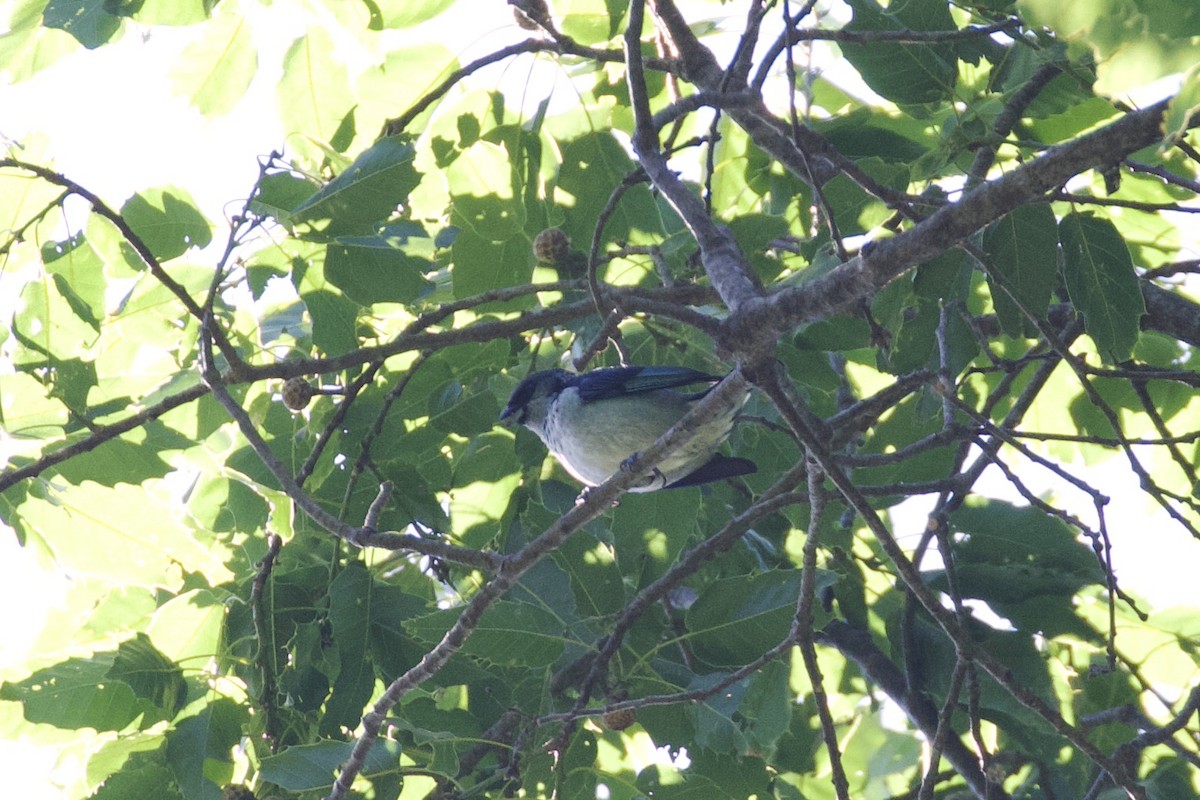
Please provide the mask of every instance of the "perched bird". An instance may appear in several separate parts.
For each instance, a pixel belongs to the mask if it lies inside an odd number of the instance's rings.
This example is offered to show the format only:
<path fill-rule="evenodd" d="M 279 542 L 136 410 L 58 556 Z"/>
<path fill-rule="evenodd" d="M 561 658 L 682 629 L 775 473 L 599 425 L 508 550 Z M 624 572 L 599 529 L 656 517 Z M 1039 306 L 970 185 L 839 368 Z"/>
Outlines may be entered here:
<path fill-rule="evenodd" d="M 587 486 L 598 485 L 620 470 L 630 457 L 644 451 L 679 420 L 722 379 L 682 367 L 616 367 L 575 374 L 558 369 L 537 372 L 524 379 L 515 389 L 500 417 L 501 422 L 521 424 L 536 433 L 567 472 Z M 701 428 L 691 439 L 657 465 L 645 481 L 631 488 L 632 493 L 691 486 L 754 472 L 757 467 L 748 459 L 725 457 L 716 451 L 729 435 L 740 404 Z M 677 392 L 677 388 L 707 384 L 695 393 Z"/>

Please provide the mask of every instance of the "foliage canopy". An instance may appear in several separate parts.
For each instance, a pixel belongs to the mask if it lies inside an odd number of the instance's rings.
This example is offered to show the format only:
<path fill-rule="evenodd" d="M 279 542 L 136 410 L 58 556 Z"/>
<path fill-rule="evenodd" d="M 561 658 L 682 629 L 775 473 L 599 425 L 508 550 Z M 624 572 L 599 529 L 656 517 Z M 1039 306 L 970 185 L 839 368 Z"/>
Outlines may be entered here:
<path fill-rule="evenodd" d="M 65 798 L 371 797 L 1182 798 L 1200 793 L 1200 612 L 1154 608 L 1123 587 L 1109 501 L 1136 502 L 1191 549 L 1200 546 L 1197 254 L 1200 9 L 1194 2 L 865 0 L 727 3 L 509 0 L 517 19 L 490 53 L 461 61 L 441 37 L 484 4 L 438 0 L 274 0 L 307 26 L 270 63 L 253 0 L 22 0 L 0 40 L 0 69 L 20 82 L 134 36 L 182 26 L 194 33 L 170 72 L 175 91 L 204 116 L 233 114 L 263 70 L 279 69 L 276 116 L 287 145 L 261 157 L 257 179 L 225 220 L 209 219 L 187 185 L 149 185 L 127 198 L 102 197 L 54 167 L 52 146 L 15 142 L 0 163 L 2 517 L 14 538 L 73 579 L 65 606 L 0 688 L 7 729 L 63 752 Z M 759 464 L 756 475 L 700 488 L 623 496 L 626 487 L 687 432 L 686 425 L 585 498 L 532 435 L 494 427 L 508 393 L 534 368 L 673 363 L 730 376 L 697 413 L 752 385 L 753 398 L 728 447 Z M 1089 465 L 1128 475 L 1128 497 L 1105 497 Z M 1182 72 L 1168 98 L 1136 104 L 1126 94 Z"/>

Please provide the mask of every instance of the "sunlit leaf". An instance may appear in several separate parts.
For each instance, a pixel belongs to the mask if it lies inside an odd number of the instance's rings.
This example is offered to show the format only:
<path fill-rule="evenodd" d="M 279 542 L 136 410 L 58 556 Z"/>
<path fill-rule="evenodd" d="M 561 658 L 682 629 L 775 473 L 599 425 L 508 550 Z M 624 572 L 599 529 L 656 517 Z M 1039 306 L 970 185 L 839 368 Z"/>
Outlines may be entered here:
<path fill-rule="evenodd" d="M 185 190 L 173 187 L 140 192 L 129 199 L 121 209 L 121 213 L 127 223 L 161 262 L 181 255 L 193 247 L 203 247 L 211 243 L 212 235 L 209 223 L 198 210 L 195 202 Z"/>
<path fill-rule="evenodd" d="M 221 11 L 205 29 L 203 38 L 188 46 L 183 52 L 171 75 L 176 93 L 186 97 L 189 103 L 202 113 L 209 116 L 218 116 L 228 113 L 243 97 L 257 70 L 258 60 L 249 21 L 237 14 L 224 12 L 224 6 L 220 6 Z"/>
<path fill-rule="evenodd" d="M 414 148 L 406 136 L 383 138 L 359 155 L 352 164 L 331 181 L 292 210 L 289 220 L 296 223 L 329 220 L 321 229 L 328 236 L 371 233 L 403 203 L 421 177 L 413 167 Z"/>
<path fill-rule="evenodd" d="M 320 27 L 312 27 L 304 35 L 296 39 L 288 49 L 283 59 L 283 75 L 278 85 L 279 117 L 286 133 L 300 134 L 320 142 L 329 142 L 354 104 L 344 62 L 335 56 L 333 43 L 329 35 Z"/>

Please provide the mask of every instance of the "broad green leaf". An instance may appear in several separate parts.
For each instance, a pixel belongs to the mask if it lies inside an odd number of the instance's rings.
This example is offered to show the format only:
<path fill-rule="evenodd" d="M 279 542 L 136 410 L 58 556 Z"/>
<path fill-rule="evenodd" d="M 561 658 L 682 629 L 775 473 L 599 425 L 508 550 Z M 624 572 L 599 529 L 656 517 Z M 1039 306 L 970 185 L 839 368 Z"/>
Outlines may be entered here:
<path fill-rule="evenodd" d="M 1173 141 L 1186 133 L 1190 121 L 1200 109 L 1200 64 L 1192 67 L 1183 76 L 1181 89 L 1170 102 L 1164 121 L 1164 143 Z"/>
<path fill-rule="evenodd" d="M 455 536 L 467 547 L 484 547 L 501 533 L 501 519 L 508 508 L 511 496 L 520 481 L 520 475 L 509 435 L 496 432 L 482 434 L 472 439 L 466 453 L 455 467 L 450 498 L 450 516 Z"/>
<path fill-rule="evenodd" d="M 99 332 L 101 321 L 106 317 L 105 300 L 106 282 L 101 258 L 81 233 L 63 241 L 46 243 L 42 247 L 42 259 L 48 273 L 55 276 L 56 287 L 78 317 Z"/>
<path fill-rule="evenodd" d="M 1038 318 L 1044 319 L 1057 278 L 1056 269 L 1058 236 L 1056 220 L 1047 205 L 1030 205 L 1019 208 L 987 228 L 984 234 L 983 247 L 990 260 L 989 285 L 994 306 L 1002 327 L 1011 336 L 1036 336 L 1036 327 L 1022 314 L 1013 297 Z"/>
<path fill-rule="evenodd" d="M 1125 241 L 1111 221 L 1085 213 L 1073 213 L 1062 219 L 1058 227 L 1064 258 L 1064 277 L 1069 297 L 1083 316 L 1086 333 L 1092 338 L 1105 362 L 1114 363 L 1128 360 L 1138 339 L 1141 318 L 1145 311 L 1145 305 Z"/>
<path fill-rule="evenodd" d="M 454 292 L 456 298 L 470 297 L 499 288 L 519 285 L 530 282 L 533 270 L 533 260 L 527 239 L 519 236 L 500 241 L 493 241 L 468 230 L 463 230 L 456 236 L 452 249 Z M 499 209 L 499 204 L 483 203 L 495 207 Z"/>
<path fill-rule="evenodd" d="M 357 110 L 360 128 L 366 131 L 380 130 L 386 120 L 395 118 L 401 110 L 407 109 L 433 85 L 439 77 L 458 68 L 455 53 L 441 41 L 421 41 L 390 51 L 382 63 L 361 73 L 354 87 L 362 101 Z M 422 130 L 421 123 L 432 113 L 426 110 L 405 132 L 415 136 Z M 403 4 L 405 0 L 396 0 L 397 4 Z M 370 102 L 374 98 L 384 102 Z"/>
<path fill-rule="evenodd" d="M 502 410 L 494 395 L 489 392 L 467 393 L 464 398 L 462 387 L 455 382 L 446 386 L 444 391 L 435 398 L 435 403 L 431 408 L 431 423 L 440 430 L 450 433 L 456 433 L 466 436 L 483 434 L 493 429 Z"/>
<path fill-rule="evenodd" d="M 278 85 L 279 118 L 286 133 L 300 135 L 319 143 L 329 143 L 354 105 L 354 101 L 343 60 L 337 56 L 330 35 L 319 27 L 313 27 L 294 41 L 285 54 L 283 64 L 283 75 Z"/>
<path fill-rule="evenodd" d="M 1162 77 L 1191 68 L 1200 60 L 1200 7 L 1188 0 L 1083 0 L 1067 4 L 1050 0 L 1019 0 L 1023 15 L 1031 24 L 1049 26 L 1062 38 L 1089 48 L 1095 53 L 1097 64 L 1097 91 L 1111 97 L 1151 83 Z"/>
<path fill-rule="evenodd" d="M 498 666 L 545 667 L 554 662 L 562 652 L 564 645 L 561 622 L 548 610 L 526 603 L 502 600 L 493 604 L 483 615 L 478 625 L 460 651 Z M 438 643 L 463 612 L 460 607 L 435 612 L 406 621 L 403 627 L 415 638 L 429 645 Z"/>
<path fill-rule="evenodd" d="M 887 220 L 894 213 L 881 200 L 869 194 L 845 175 L 839 173 L 823 187 L 824 198 L 843 235 L 864 234 Z M 874 157 L 861 160 L 857 166 L 881 184 L 898 191 L 906 191 L 909 183 L 910 172 L 907 164 L 888 164 Z"/>
<path fill-rule="evenodd" d="M 329 620 L 337 646 L 340 665 L 321 722 L 321 730 L 324 735 L 335 735 L 341 727 L 353 728 L 361 716 L 374 688 L 375 678 L 372 662 L 368 656 L 370 623 L 376 598 L 374 581 L 361 562 L 351 562 L 334 579 L 329 590 Z"/>
<path fill-rule="evenodd" d="M 1066 631 L 1088 638 L 1090 633 L 1074 613 L 1072 597 L 1086 586 L 1103 583 L 1104 578 L 1094 553 L 1061 521 L 1031 507 L 1015 507 L 1001 501 L 969 502 L 950 517 L 952 525 L 967 536 L 955 542 L 955 566 L 959 591 L 965 596 L 980 599 L 1024 630 L 1040 630 L 1050 637 Z M 939 570 L 933 578 L 933 585 L 945 588 L 945 578 Z"/>
<path fill-rule="evenodd" d="M 957 74 L 954 47 L 945 44 L 934 46 L 873 42 L 865 45 L 842 43 L 840 47 L 845 56 L 872 89 L 880 95 L 898 104 L 907 105 L 932 103 L 948 98 L 954 90 Z M 849 0 L 854 12 L 853 20 L 845 29 L 864 32 L 892 30 L 951 31 L 956 29 L 945 0 L 909 0 L 903 3 L 894 3 L 884 10 L 875 0 Z"/>
<path fill-rule="evenodd" d="M 0 63 L 5 65 L 6 74 L 14 83 L 27 80 L 67 55 L 78 51 L 80 41 L 63 30 L 43 25 L 46 0 L 19 0 L 11 10 L 5 35 L 0 36 Z"/>
<path fill-rule="evenodd" d="M 375 0 L 374 4 L 377 9 L 379 25 L 384 28 L 402 28 L 411 27 L 437 16 L 453 5 L 453 0 Z"/>
<path fill-rule="evenodd" d="M 656 764 L 645 768 L 637 776 L 637 788 L 642 796 L 665 800 L 733 800 L 739 796 L 728 791 L 718 783 L 703 775 L 694 775 L 681 771 L 669 764 Z"/>
<path fill-rule="evenodd" d="M 749 679 L 747 690 L 738 711 L 745 721 L 745 732 L 754 752 L 766 757 L 773 753 L 780 739 L 789 729 L 795 703 L 794 695 L 789 684 L 791 670 L 784 656 L 766 665 Z"/>
<path fill-rule="evenodd" d="M 626 591 L 615 560 L 613 547 L 585 536 L 572 536 L 551 554 L 559 565 L 571 578 L 571 587 L 575 595 L 575 603 L 578 613 L 591 617 L 599 617 L 619 611 L 625 601 Z M 541 509 L 541 513 L 533 523 L 531 530 L 539 532 L 549 526 L 556 517 Z"/>
<path fill-rule="evenodd" d="M 211 241 L 212 235 L 209 223 L 198 210 L 195 202 L 183 188 L 166 187 L 159 189 L 147 190 L 134 195 L 122 207 L 121 214 L 130 227 L 161 262 L 181 255 L 193 247 L 206 247 Z"/>
<path fill-rule="evenodd" d="M 206 800 L 219 797 L 220 787 L 231 782 L 233 777 L 233 750 L 242 738 L 242 731 L 249 722 L 249 708 L 226 697 L 207 702 L 198 713 L 182 720 L 167 734 L 165 750 L 167 761 L 185 800 Z"/>
<path fill-rule="evenodd" d="M 226 554 L 194 539 L 167 500 L 132 484 L 118 484 L 109 488 L 90 480 L 52 496 L 53 502 L 31 498 L 18 507 L 24 523 L 42 536 L 60 567 L 73 574 L 107 579 L 119 585 L 173 588 L 179 579 L 179 565 L 188 564 L 189 571 L 219 569 Z"/>
<path fill-rule="evenodd" d="M 345 237 L 327 247 L 325 273 L 328 280 L 344 292 L 348 298 L 364 306 L 388 302 L 407 303 L 432 290 L 433 284 L 422 276 L 430 267 L 429 262 L 409 255 L 385 237 Z"/>
<path fill-rule="evenodd" d="M 213 7 L 217 5 L 217 0 L 139 0 L 131 5 L 131 16 L 139 22 L 148 25 L 189 25 L 205 21 L 209 16 Z"/>
<path fill-rule="evenodd" d="M 43 723 L 62 728 L 92 728 L 99 731 L 115 731 L 123 729 L 141 716 L 147 726 L 162 718 L 153 701 L 138 696 L 127 682 L 110 677 L 109 673 L 114 664 L 116 653 L 111 651 L 86 658 L 73 658 L 38 671 L 23 681 L 0 685 L 0 699 L 22 703 L 24 718 L 30 722 Z"/>
<path fill-rule="evenodd" d="M 171 660 L 190 667 L 215 657 L 220 651 L 225 609 L 218 592 L 206 589 L 197 589 L 186 592 L 165 602 L 154 612 L 146 629 L 155 646 Z M 232 577 L 227 569 L 207 576 L 210 583 L 214 586 Z"/>
<path fill-rule="evenodd" d="M 321 231 L 328 236 L 376 233 L 376 227 L 393 214 L 420 180 L 420 175 L 413 167 L 414 148 L 406 135 L 383 138 L 362 153 L 339 175 L 292 210 L 289 222 L 299 223 L 329 220 Z"/>
<path fill-rule="evenodd" d="M 233 4 L 221 4 L 217 14 L 209 24 L 204 26 L 203 37 L 186 47 L 171 72 L 172 83 L 176 94 L 186 97 L 191 105 L 207 116 L 219 116 L 230 112 L 246 92 L 257 70 L 257 49 L 254 42 L 249 20 L 240 14 L 228 10 Z"/>
<path fill-rule="evenodd" d="M 46 27 L 60 29 L 68 33 L 89 49 L 94 49 L 110 41 L 121 27 L 121 19 L 109 11 L 115 4 L 107 0 L 49 0 L 45 7 L 43 20 Z"/>
<path fill-rule="evenodd" d="M 329 291 L 322 290 L 302 293 L 302 298 L 312 320 L 312 330 L 313 344 L 329 355 L 340 355 L 353 350 L 358 344 L 355 327 L 358 309 L 356 305 L 343 296 Z"/>
<path fill-rule="evenodd" d="M 131 763 L 106 779 L 103 784 L 94 794 L 90 795 L 89 800 L 184 800 L 175 785 L 173 775 L 165 763 L 154 761 L 146 763 Z"/>
<path fill-rule="evenodd" d="M 688 710 L 694 722 L 696 733 L 696 742 L 706 750 L 714 753 L 742 756 L 749 754 L 749 742 L 735 717 L 747 687 L 743 680 L 690 706 Z M 708 689 L 728 676 L 722 673 L 710 673 L 696 678 L 688 688 L 692 691 Z"/>
<path fill-rule="evenodd" d="M 91 480 L 105 486 L 114 486 L 118 484 L 140 484 L 147 479 L 165 476 L 171 469 L 155 449 L 136 440 L 142 437 L 142 431 L 136 431 L 128 437 L 119 437 L 110 440 L 89 451 L 67 461 L 58 467 L 59 474 L 71 483 L 78 484 Z"/>
<path fill-rule="evenodd" d="M 396 586 L 376 584 L 373 594 L 374 600 L 371 606 L 370 629 L 368 640 L 372 660 L 377 664 L 385 681 L 394 679 L 416 664 L 425 651 L 423 646 L 408 636 L 404 629 L 404 622 L 427 613 L 430 604 L 425 600 Z"/>
<path fill-rule="evenodd" d="M 332 786 L 335 771 L 342 766 L 351 753 L 355 743 L 351 741 L 335 741 L 325 740 L 312 744 L 290 746 L 280 753 L 264 758 L 261 763 L 261 775 L 263 780 L 277 785 L 287 790 L 298 792 L 311 791 Z M 401 753 L 399 745 L 394 741 L 378 738 L 367 757 L 362 774 L 369 776 L 396 769 Z"/>
<path fill-rule="evenodd" d="M 619 568 L 622 574 L 636 586 L 643 586 L 665 573 L 676 561 L 679 555 L 700 529 L 699 518 L 703 509 L 694 492 L 686 490 L 629 495 L 613 510 L 610 530 Z"/>
<path fill-rule="evenodd" d="M 255 187 L 255 194 L 250 208 L 257 213 L 268 215 L 284 223 L 288 222 L 293 209 L 305 201 L 321 188 L 320 184 L 309 178 L 290 172 L 270 172 L 261 177 Z"/>
<path fill-rule="evenodd" d="M 687 629 L 693 634 L 690 640 L 697 656 L 707 663 L 719 666 L 731 666 L 744 664 L 779 643 L 788 635 L 795 613 L 800 587 L 801 574 L 799 570 L 774 570 L 756 575 L 737 576 L 719 580 L 704 588 L 698 600 L 687 612 Z M 818 588 L 832 583 L 833 575 L 823 574 L 817 577 Z"/>
<path fill-rule="evenodd" d="M 913 121 L 906 117 L 898 118 L 860 107 L 827 120 L 814 121 L 813 128 L 826 137 L 840 153 L 856 161 L 867 158 L 878 158 L 889 163 L 912 163 L 926 153 L 919 136 L 920 130 L 907 130 L 915 126 Z"/>
<path fill-rule="evenodd" d="M 52 395 L 55 383 L 61 376 L 53 372 L 68 361 L 82 363 L 80 356 L 89 355 L 86 348 L 96 340 L 96 330 L 74 312 L 68 299 L 58 291 L 58 281 L 43 281 L 28 283 L 20 295 L 24 305 L 12 318 L 10 332 L 23 346 L 14 353 L 12 363 L 19 368 L 31 366 L 38 370 L 49 367 L 51 371 L 44 375 L 40 375 Z"/>
<path fill-rule="evenodd" d="M 139 698 L 147 700 L 164 712 L 163 719 L 169 719 L 181 710 L 186 700 L 187 686 L 179 666 L 157 649 L 145 633 L 138 632 L 134 638 L 123 642 L 119 645 L 111 667 L 106 674 L 107 678 L 125 682 Z"/>

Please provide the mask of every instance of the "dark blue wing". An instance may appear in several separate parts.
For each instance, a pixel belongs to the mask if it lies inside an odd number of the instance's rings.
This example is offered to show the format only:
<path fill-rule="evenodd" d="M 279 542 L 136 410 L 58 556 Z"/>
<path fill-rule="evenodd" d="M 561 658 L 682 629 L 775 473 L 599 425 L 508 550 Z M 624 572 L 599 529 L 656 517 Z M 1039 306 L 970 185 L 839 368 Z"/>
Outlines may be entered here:
<path fill-rule="evenodd" d="M 714 384 L 720 381 L 719 377 L 682 367 L 620 367 L 597 369 L 577 376 L 572 380 L 583 401 L 593 401 L 620 397 L 701 383 Z"/>
<path fill-rule="evenodd" d="M 687 475 L 664 488 L 670 489 L 694 486 L 727 478 L 750 474 L 757 471 L 756 465 L 746 458 L 728 457 L 718 453 L 703 465 Z"/>

